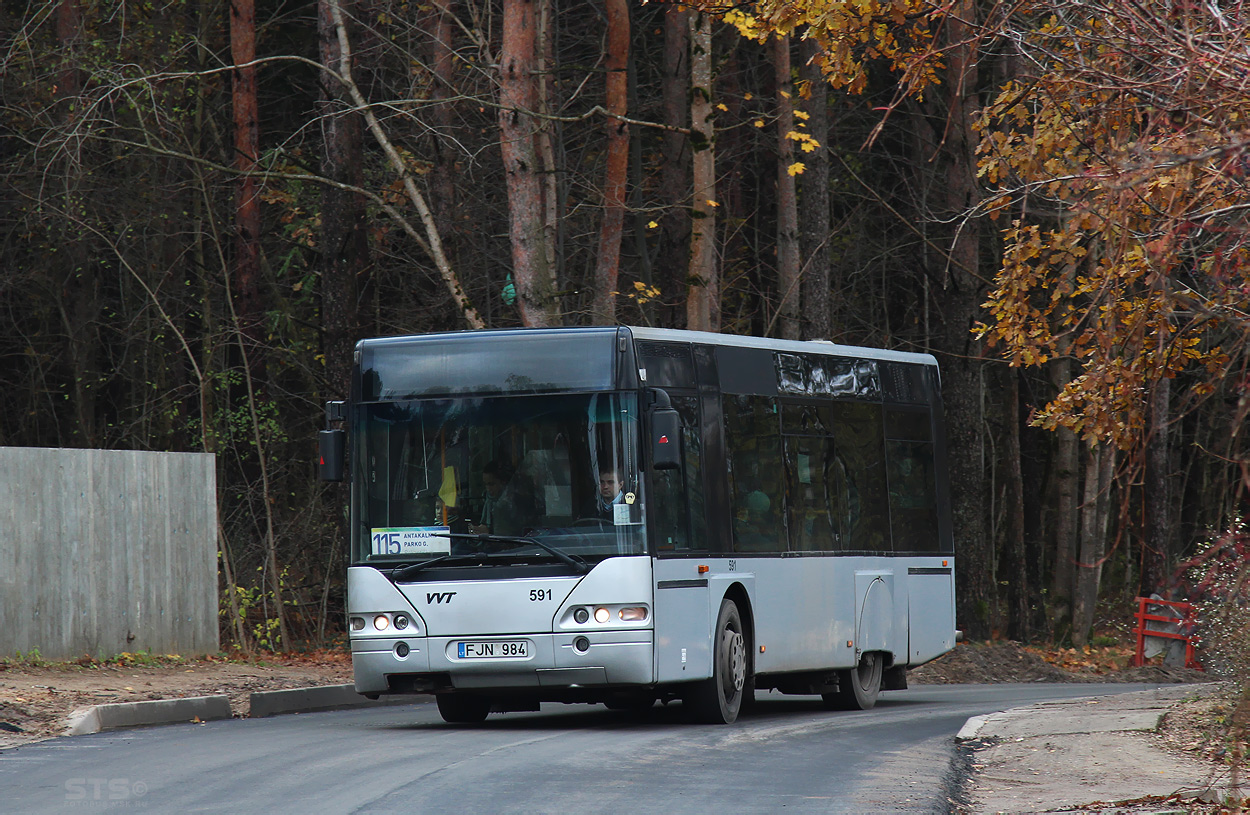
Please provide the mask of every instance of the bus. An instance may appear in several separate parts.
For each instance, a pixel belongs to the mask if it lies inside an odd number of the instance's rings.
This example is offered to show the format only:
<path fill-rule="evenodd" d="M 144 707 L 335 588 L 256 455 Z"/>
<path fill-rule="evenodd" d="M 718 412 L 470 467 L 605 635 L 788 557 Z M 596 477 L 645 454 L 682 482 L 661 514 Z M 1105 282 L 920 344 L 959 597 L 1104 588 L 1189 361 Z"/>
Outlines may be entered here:
<path fill-rule="evenodd" d="M 643 327 L 565 327 L 466 331 L 362 340 L 355 347 L 350 399 L 328 403 L 319 449 L 321 479 L 350 481 L 350 556 L 346 601 L 355 690 L 369 698 L 390 694 L 433 694 L 446 722 L 481 722 L 492 712 L 537 711 L 541 702 L 605 704 L 612 709 L 639 709 L 678 700 L 697 722 L 732 723 L 760 690 L 819 695 L 828 708 L 871 709 L 882 690 L 905 689 L 907 671 L 955 647 L 954 564 L 939 374 L 935 358 L 925 354 Z"/>

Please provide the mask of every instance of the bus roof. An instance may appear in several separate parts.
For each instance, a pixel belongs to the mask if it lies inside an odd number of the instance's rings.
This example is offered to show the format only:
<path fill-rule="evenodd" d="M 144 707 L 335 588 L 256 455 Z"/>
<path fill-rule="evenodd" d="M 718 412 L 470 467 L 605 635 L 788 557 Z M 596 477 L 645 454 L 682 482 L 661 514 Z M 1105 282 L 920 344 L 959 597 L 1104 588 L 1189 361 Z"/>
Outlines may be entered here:
<path fill-rule="evenodd" d="M 812 353 L 872 360 L 890 361 L 937 366 L 937 360 L 931 354 L 842 345 L 823 340 L 799 341 L 685 330 L 636 326 L 590 326 L 584 327 L 507 328 L 453 331 L 424 334 L 364 339 L 358 343 L 358 347 L 371 347 L 399 345 L 439 338 L 449 339 L 471 335 L 492 336 L 502 340 L 507 337 L 543 332 L 591 335 L 617 332 L 617 328 L 625 328 L 637 339 L 652 341 L 683 342 L 735 347 L 755 348 L 794 353 Z"/>
<path fill-rule="evenodd" d="M 652 341 L 686 342 L 737 347 L 758 348 L 791 353 L 814 353 L 874 360 L 936 365 L 937 361 L 932 355 L 928 354 L 835 344 L 829 341 L 798 341 L 685 330 L 630 326 L 629 329 L 635 338 Z"/>

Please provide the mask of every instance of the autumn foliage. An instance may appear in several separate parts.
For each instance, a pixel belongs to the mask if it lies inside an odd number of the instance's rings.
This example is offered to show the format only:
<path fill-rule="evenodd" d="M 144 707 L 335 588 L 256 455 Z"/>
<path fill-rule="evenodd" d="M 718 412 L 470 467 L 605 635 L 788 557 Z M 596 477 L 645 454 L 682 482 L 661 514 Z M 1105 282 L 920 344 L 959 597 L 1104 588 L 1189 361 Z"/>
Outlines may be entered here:
<path fill-rule="evenodd" d="M 1078 359 L 1083 369 L 1035 419 L 1044 427 L 1066 426 L 1089 440 L 1109 440 L 1127 449 L 1145 426 L 1149 393 L 1159 380 L 1185 377 L 1191 398 L 1209 394 L 1220 377 L 1245 369 L 1250 283 L 1246 238 L 1250 71 L 1245 12 L 1239 4 L 1223 11 L 1215 4 L 1104 1 L 1075 5 L 1042 0 L 1020 4 L 1017 13 L 992 34 L 1006 36 L 1019 47 L 1021 72 L 1002 86 L 980 116 L 980 177 L 990 190 L 984 207 L 1003 222 L 1003 260 L 987 304 L 988 318 L 982 329 L 1014 365 L 1039 365 L 1061 354 Z"/>

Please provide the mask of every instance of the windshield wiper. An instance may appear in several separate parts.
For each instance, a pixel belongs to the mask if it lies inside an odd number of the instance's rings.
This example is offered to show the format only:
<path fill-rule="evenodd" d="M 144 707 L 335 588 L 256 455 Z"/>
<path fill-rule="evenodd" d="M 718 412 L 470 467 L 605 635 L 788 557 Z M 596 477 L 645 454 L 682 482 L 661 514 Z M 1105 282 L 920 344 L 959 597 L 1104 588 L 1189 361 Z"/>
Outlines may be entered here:
<path fill-rule="evenodd" d="M 414 576 L 429 567 L 441 563 L 451 560 L 469 560 L 479 564 L 484 562 L 487 555 L 480 553 L 472 554 L 451 554 L 439 556 L 426 561 L 408 565 L 391 570 L 388 576 L 392 582 L 407 582 Z"/>
<path fill-rule="evenodd" d="M 509 536 L 489 534 L 453 533 L 445 533 L 445 536 L 453 539 L 472 540 L 494 543 L 511 543 L 519 545 L 534 545 L 550 554 L 583 574 L 587 573 L 591 567 L 583 560 L 560 550 L 536 538 L 528 536 Z"/>

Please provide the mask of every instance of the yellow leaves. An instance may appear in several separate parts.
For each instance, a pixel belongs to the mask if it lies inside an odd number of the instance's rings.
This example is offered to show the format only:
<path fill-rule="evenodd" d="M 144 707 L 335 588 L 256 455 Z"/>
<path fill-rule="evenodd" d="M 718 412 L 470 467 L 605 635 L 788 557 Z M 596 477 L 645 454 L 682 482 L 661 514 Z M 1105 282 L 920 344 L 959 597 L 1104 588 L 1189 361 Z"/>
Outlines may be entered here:
<path fill-rule="evenodd" d="M 750 6 L 739 6 L 720 12 L 722 20 L 736 29 L 741 36 L 762 42 L 771 34 L 782 36 L 802 36 L 816 41 L 821 47 L 820 66 L 831 86 L 852 93 L 862 93 L 866 83 L 866 63 L 879 60 L 889 70 L 895 71 L 908 91 L 918 92 L 935 79 L 942 62 L 942 49 L 933 47 L 933 23 L 941 14 L 934 12 L 931 0 L 848 0 L 831 4 L 822 0 L 759 0 Z M 801 98 L 808 98 L 808 89 L 801 84 L 795 87 Z"/>
<path fill-rule="evenodd" d="M 653 220 L 648 222 L 647 227 L 649 229 L 655 229 L 660 225 L 655 221 Z"/>
<path fill-rule="evenodd" d="M 808 133 L 799 131 L 790 131 L 785 136 L 786 139 L 797 143 L 802 151 L 808 153 L 813 152 L 820 147 L 819 142 Z"/>
<path fill-rule="evenodd" d="M 806 166 L 801 162 L 795 162 L 787 167 L 787 173 L 792 177 L 796 176 L 804 172 Z"/>
<path fill-rule="evenodd" d="M 636 302 L 640 305 L 645 304 L 660 297 L 662 291 L 656 286 L 639 281 L 636 281 L 632 283 L 633 291 L 628 291 L 623 293 L 625 297 Z M 614 292 L 614 294 L 622 294 L 622 292 Z"/>
<path fill-rule="evenodd" d="M 762 42 L 768 35 L 768 31 L 758 18 L 753 15 L 748 14 L 737 8 L 733 8 L 725 12 L 721 18 L 725 23 L 734 27 L 742 37 Z"/>

